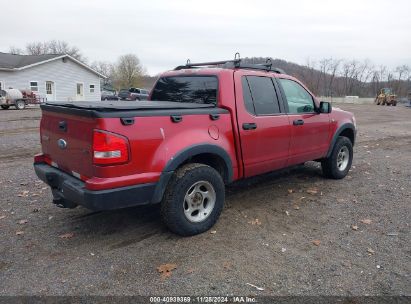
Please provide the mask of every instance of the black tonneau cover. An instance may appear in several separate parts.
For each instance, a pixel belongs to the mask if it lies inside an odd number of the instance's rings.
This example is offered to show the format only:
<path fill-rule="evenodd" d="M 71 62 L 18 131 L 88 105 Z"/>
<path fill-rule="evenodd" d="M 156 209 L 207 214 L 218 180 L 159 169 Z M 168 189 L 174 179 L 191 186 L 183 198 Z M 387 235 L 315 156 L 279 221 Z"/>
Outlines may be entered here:
<path fill-rule="evenodd" d="M 110 110 L 114 111 L 131 110 L 140 110 L 167 109 L 187 109 L 208 108 L 212 108 L 216 106 L 213 104 L 186 103 L 182 102 L 160 101 L 71 101 L 69 102 L 48 102 L 45 104 L 51 105 L 55 105 L 65 107 L 86 109 L 90 109 L 98 111 L 105 111 Z"/>
<path fill-rule="evenodd" d="M 124 117 L 147 116 L 183 115 L 198 114 L 217 114 L 228 113 L 227 110 L 219 108 L 212 104 L 189 103 L 165 101 L 82 101 L 72 101 L 68 102 L 48 102 L 41 105 L 41 109 L 47 111 L 70 114 L 81 116 L 94 117 Z"/>

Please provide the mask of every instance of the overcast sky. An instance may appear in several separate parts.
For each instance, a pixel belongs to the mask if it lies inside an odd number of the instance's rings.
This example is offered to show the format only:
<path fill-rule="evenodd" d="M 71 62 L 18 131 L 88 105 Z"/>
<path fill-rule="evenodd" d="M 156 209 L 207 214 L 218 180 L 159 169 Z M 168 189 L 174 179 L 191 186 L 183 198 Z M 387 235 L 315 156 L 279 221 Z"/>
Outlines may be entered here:
<path fill-rule="evenodd" d="M 78 47 L 91 63 L 95 60 L 114 61 L 122 54 L 135 53 L 151 75 L 184 63 L 188 57 L 193 62 L 213 60 L 231 59 L 237 51 L 244 57 L 270 56 L 302 64 L 309 58 L 314 61 L 326 57 L 353 59 L 369 59 L 376 65 L 383 64 L 392 68 L 400 64 L 411 64 L 411 0 L 380 1 L 376 0 L 300 1 L 296 0 L 266 1 L 252 0 L 242 1 L 207 0 L 203 1 L 157 0 L 134 1 L 120 0 L 70 0 L 66 1 L 50 0 L 1 0 L 2 5 L 0 47 L 0 51 L 8 51 L 10 46 L 23 47 L 27 42 L 57 39 L 66 41 Z"/>

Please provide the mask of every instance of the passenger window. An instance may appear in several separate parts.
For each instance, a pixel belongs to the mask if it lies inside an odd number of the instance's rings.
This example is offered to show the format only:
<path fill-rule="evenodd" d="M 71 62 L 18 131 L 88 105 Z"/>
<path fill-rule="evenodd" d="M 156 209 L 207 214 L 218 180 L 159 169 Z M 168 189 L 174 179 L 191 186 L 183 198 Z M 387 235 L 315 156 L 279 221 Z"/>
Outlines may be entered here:
<path fill-rule="evenodd" d="M 243 96 L 245 107 L 248 112 L 254 115 L 255 115 L 255 111 L 252 98 L 251 95 L 250 89 L 248 84 L 247 79 L 244 75 L 242 78 L 242 82 Z"/>
<path fill-rule="evenodd" d="M 256 116 L 257 115 L 263 115 L 276 114 L 280 113 L 279 103 L 277 97 L 272 79 L 270 77 L 246 76 L 250 90 Z"/>
<path fill-rule="evenodd" d="M 296 114 L 301 113 L 310 113 L 314 112 L 314 102 L 312 97 L 301 85 L 294 81 L 287 79 L 278 79 L 283 89 L 286 99 L 288 106 L 288 113 Z"/>

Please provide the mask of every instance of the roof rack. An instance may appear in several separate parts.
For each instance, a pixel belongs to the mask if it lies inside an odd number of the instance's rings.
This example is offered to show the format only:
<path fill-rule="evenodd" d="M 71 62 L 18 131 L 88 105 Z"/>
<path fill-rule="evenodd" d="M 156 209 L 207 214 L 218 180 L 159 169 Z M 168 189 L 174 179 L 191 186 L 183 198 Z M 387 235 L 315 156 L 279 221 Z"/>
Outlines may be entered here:
<path fill-rule="evenodd" d="M 189 58 L 187 60 L 186 65 L 177 66 L 174 70 L 188 69 L 204 67 L 210 67 L 215 66 L 223 68 L 237 68 L 255 70 L 259 70 L 268 71 L 281 74 L 287 74 L 283 70 L 272 66 L 271 58 L 267 58 L 266 63 L 260 64 L 250 64 L 242 63 L 242 58 L 241 60 L 240 55 L 237 51 L 234 60 L 229 60 L 209 62 L 195 63 L 191 63 Z"/>

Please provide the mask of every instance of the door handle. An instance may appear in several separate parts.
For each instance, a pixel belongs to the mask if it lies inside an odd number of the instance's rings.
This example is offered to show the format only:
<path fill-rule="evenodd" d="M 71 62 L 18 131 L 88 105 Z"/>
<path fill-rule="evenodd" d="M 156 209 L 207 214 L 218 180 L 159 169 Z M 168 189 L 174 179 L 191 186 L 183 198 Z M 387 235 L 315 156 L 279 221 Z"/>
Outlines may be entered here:
<path fill-rule="evenodd" d="M 211 114 L 209 115 L 210 119 L 214 121 L 219 119 L 220 117 L 220 115 L 218 114 Z"/>
<path fill-rule="evenodd" d="M 171 115 L 170 117 L 172 121 L 172 122 L 177 123 L 181 122 L 182 120 L 182 116 L 180 115 Z"/>
<path fill-rule="evenodd" d="M 242 126 L 244 130 L 253 130 L 257 128 L 257 127 L 256 123 L 243 123 L 243 125 Z"/>
<path fill-rule="evenodd" d="M 295 126 L 299 125 L 303 125 L 304 124 L 304 120 L 300 119 L 296 120 L 294 120 L 293 123 L 293 125 L 297 125 Z"/>
<path fill-rule="evenodd" d="M 67 130 L 67 125 L 66 121 L 60 121 L 59 124 L 59 129 L 62 131 L 66 132 Z"/>

